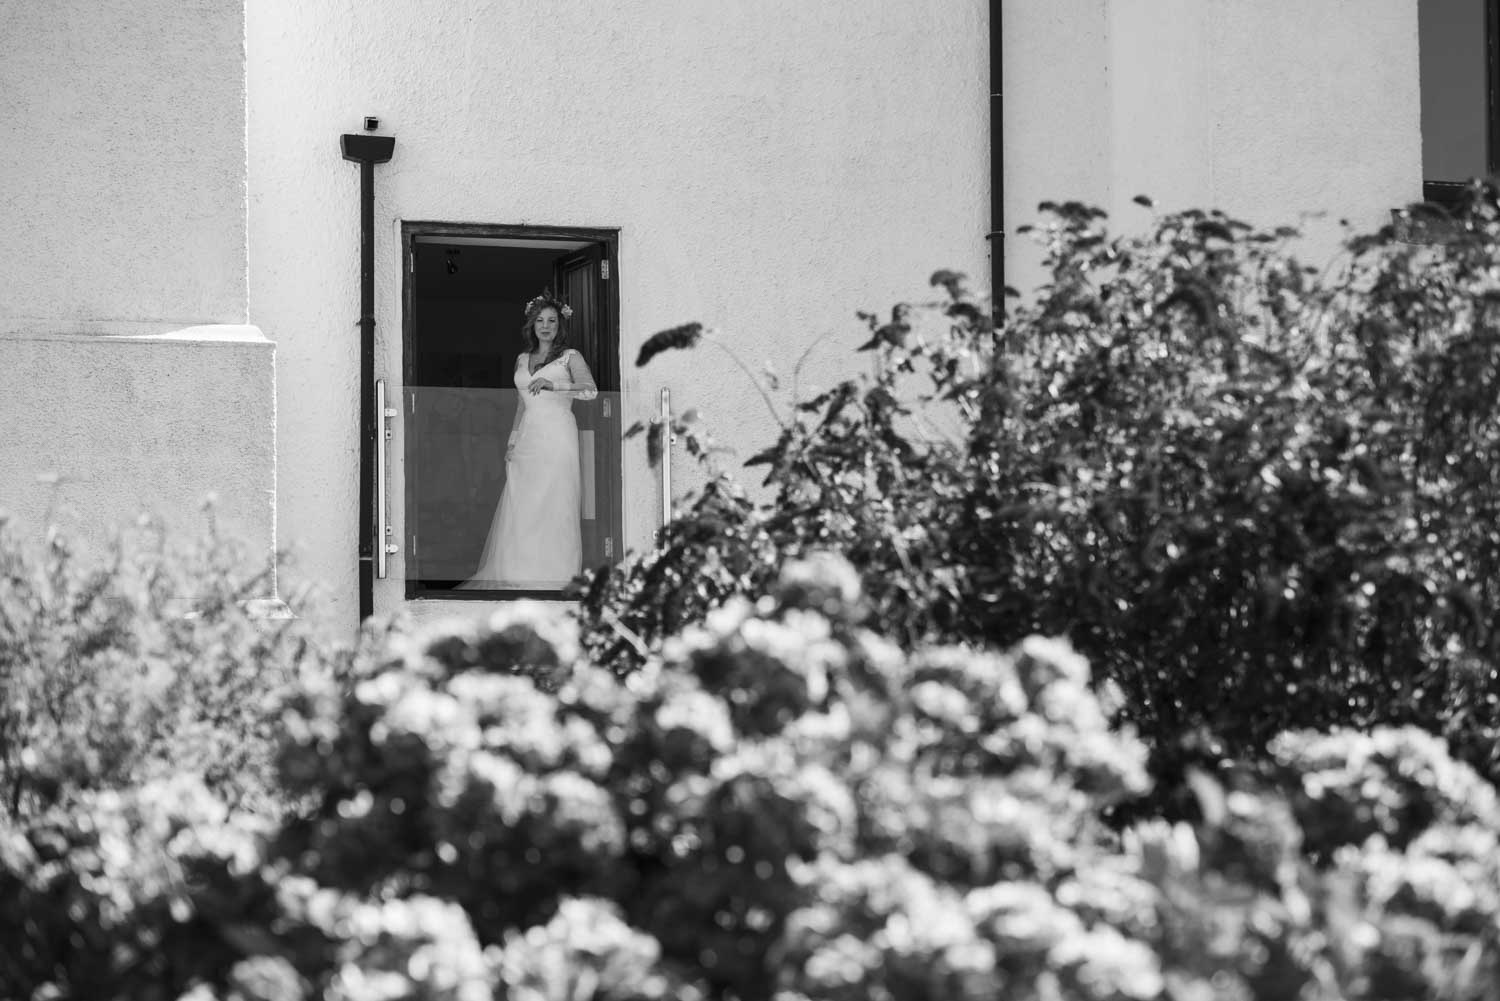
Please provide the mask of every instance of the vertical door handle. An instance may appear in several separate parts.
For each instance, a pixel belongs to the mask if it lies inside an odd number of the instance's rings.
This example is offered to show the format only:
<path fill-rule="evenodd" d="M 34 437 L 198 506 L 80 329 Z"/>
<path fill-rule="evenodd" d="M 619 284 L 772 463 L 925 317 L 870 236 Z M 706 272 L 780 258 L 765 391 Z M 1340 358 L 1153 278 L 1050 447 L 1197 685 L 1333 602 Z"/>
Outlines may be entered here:
<path fill-rule="evenodd" d="M 387 406 L 385 380 L 377 380 L 375 386 L 378 436 L 376 451 L 376 489 L 375 548 L 377 556 L 376 575 L 380 580 L 386 578 L 388 573 L 387 558 L 398 551 L 398 547 L 391 541 L 392 531 L 389 521 L 388 486 L 389 460 L 389 445 L 392 435 L 389 423 L 397 414 L 396 410 Z"/>
<path fill-rule="evenodd" d="M 672 430 L 672 414 L 670 400 L 670 389 L 662 387 L 660 394 L 659 432 L 661 436 L 661 527 L 665 528 L 672 518 L 671 475 L 671 448 L 674 438 Z"/>

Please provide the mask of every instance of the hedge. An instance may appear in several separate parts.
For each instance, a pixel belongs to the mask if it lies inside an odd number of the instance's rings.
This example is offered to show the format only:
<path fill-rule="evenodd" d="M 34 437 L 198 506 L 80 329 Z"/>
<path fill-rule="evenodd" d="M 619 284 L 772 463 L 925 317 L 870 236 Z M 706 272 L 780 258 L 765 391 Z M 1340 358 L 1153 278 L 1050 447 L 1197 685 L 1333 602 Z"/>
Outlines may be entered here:
<path fill-rule="evenodd" d="M 578 635 L 554 610 L 518 603 L 482 623 L 394 637 L 363 655 L 344 684 L 325 674 L 304 678 L 286 700 L 277 768 L 299 809 L 280 821 L 228 808 L 193 778 L 153 779 L 129 790 L 91 790 L 0 829 L 0 995 L 19 997 L 245 998 L 800 999 L 1495 998 L 1500 986 L 1500 808 L 1488 783 L 1417 729 L 1283 734 L 1269 764 L 1192 773 L 1198 820 L 1109 826 L 1102 812 L 1148 787 L 1145 744 L 1110 723 L 1116 686 L 1092 686 L 1086 662 L 1065 643 L 1032 637 L 1004 653 L 957 645 L 899 645 L 860 624 L 865 597 L 848 562 L 823 555 L 788 565 L 765 597 L 732 601 L 664 644 L 662 655 L 625 678 L 578 659 Z"/>
<path fill-rule="evenodd" d="M 1417 725 L 1446 738 L 1463 759 L 1500 778 L 1500 351 L 1500 216 L 1493 187 L 1479 186 L 1470 212 L 1447 226 L 1445 243 L 1412 244 L 1406 224 L 1349 238 L 1339 259 L 1316 268 L 1297 259 L 1292 228 L 1259 229 L 1217 211 L 1161 214 L 1139 235 L 1113 235 L 1100 211 L 1078 203 L 1046 204 L 1039 231 L 1049 279 L 1033 300 L 1012 301 L 1002 324 L 954 271 L 934 274 L 935 302 L 898 304 L 886 318 L 863 313 L 875 375 L 850 379 L 808 399 L 787 399 L 764 387 L 782 430 L 746 463 L 766 474 L 758 492 L 721 467 L 705 433 L 712 413 L 674 430 L 709 461 L 706 487 L 682 506 L 657 548 L 594 574 L 583 594 L 584 643 L 595 662 L 628 673 L 663 640 L 733 597 L 763 594 L 783 560 L 830 549 L 854 564 L 879 627 L 906 643 L 962 642 L 1006 648 L 1032 634 L 1065 636 L 1126 694 L 1121 718 L 1138 726 L 1168 778 L 1190 761 L 1263 755 L 1268 740 L 1285 729 Z M 747 342 L 693 323 L 651 337 L 640 354 Z"/>

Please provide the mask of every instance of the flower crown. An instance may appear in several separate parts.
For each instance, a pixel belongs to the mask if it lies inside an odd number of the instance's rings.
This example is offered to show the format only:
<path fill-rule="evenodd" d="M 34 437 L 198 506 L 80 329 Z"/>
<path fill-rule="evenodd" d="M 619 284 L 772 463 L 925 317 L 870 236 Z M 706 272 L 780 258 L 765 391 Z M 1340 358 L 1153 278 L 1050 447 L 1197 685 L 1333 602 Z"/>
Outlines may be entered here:
<path fill-rule="evenodd" d="M 572 308 L 551 294 L 550 289 L 544 289 L 543 293 L 527 302 L 524 312 L 528 320 L 542 308 L 549 306 L 556 308 L 563 319 L 570 319 L 573 313 Z"/>

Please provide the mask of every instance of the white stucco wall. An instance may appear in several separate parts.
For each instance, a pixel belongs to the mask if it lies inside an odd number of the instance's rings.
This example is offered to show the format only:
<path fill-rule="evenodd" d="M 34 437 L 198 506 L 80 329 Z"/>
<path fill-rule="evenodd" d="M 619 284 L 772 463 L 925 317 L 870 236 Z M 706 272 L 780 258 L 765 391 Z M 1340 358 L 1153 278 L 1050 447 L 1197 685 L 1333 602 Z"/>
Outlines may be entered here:
<path fill-rule="evenodd" d="M 0 437 L 0 504 L 22 533 L 40 533 L 44 521 L 60 522 L 72 535 L 97 542 L 149 512 L 187 536 L 203 531 L 202 501 L 216 495 L 220 527 L 249 545 L 257 559 L 269 558 L 275 546 L 275 432 L 274 345 L 246 324 L 247 250 L 243 4 L 234 0 L 0 0 L 0 401 L 7 429 Z"/>
<path fill-rule="evenodd" d="M 1389 220 L 1389 211 L 1421 197 L 1421 141 L 1416 6 L 1411 0 L 1304 0 L 1293 5 L 1250 0 L 1054 0 L 1046 5 L 1012 0 L 1005 4 L 1007 229 L 1033 220 L 1039 200 L 1075 198 L 1099 204 L 1122 229 L 1146 224 L 1150 215 L 1130 202 L 1137 193 L 1151 195 L 1162 210 L 1215 207 L 1262 225 L 1302 224 L 1309 235 L 1302 252 L 1320 264 L 1333 253 L 1341 219 L 1368 231 Z M 1025 238 L 1010 238 L 1007 251 L 1022 285 L 1039 278 Z"/>
<path fill-rule="evenodd" d="M 841 0 L 737 0 L 709 5 L 683 0 L 557 1 L 545 8 L 462 0 L 441 4 L 357 4 L 349 0 L 249 0 L 247 19 L 250 167 L 251 317 L 278 345 L 281 534 L 300 551 L 303 572 L 327 583 L 336 615 L 351 623 L 356 611 L 358 412 L 358 168 L 339 159 L 338 138 L 373 113 L 397 140 L 395 160 L 377 168 L 377 333 L 387 347 L 400 332 L 396 223 L 403 219 L 620 227 L 619 276 L 627 422 L 652 412 L 660 386 L 671 386 L 678 409 L 695 407 L 742 458 L 769 440 L 775 428 L 758 395 L 728 359 L 709 349 L 632 368 L 636 348 L 653 331 L 693 319 L 724 327 L 750 365 L 769 360 L 784 374 L 819 336 L 802 383 L 827 385 L 866 364 L 850 350 L 862 338 L 853 311 L 929 294 L 925 279 L 937 267 L 958 267 L 985 278 L 988 212 L 987 5 L 981 0 L 915 0 L 878 4 Z M 627 545 L 643 546 L 655 525 L 658 489 L 636 440 L 627 446 Z"/>
<path fill-rule="evenodd" d="M 242 324 L 246 318 L 246 258 L 243 3 L 228 0 L 0 0 L 0 290 L 0 332 L 152 332 L 208 323 Z"/>
<path fill-rule="evenodd" d="M 1002 5 L 1004 193 L 1006 282 L 1017 289 L 1030 290 L 1040 281 L 1039 253 L 1028 237 L 1016 234 L 1019 227 L 1036 221 L 1036 207 L 1041 201 L 1074 199 L 1107 207 L 1111 190 L 1113 111 L 1110 101 L 1111 60 L 1107 0 L 1007 0 Z"/>
<path fill-rule="evenodd" d="M 0 436 L 0 503 L 23 535 L 39 536 L 45 524 L 59 524 L 69 535 L 96 547 L 144 514 L 156 516 L 182 541 L 202 537 L 208 526 L 203 505 L 211 496 L 217 525 L 224 534 L 254 547 L 252 559 L 269 559 L 273 549 L 275 519 L 274 348 L 254 327 L 216 325 L 148 336 L 14 335 L 0 339 L 0 400 L 6 401 L 6 432 Z"/>

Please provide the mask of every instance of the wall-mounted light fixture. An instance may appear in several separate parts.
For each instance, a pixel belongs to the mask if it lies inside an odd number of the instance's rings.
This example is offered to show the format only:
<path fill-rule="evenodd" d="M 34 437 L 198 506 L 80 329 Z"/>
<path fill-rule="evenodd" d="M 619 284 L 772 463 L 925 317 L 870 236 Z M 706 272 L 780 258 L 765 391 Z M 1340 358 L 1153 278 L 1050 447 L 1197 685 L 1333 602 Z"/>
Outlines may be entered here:
<path fill-rule="evenodd" d="M 453 275 L 457 273 L 459 268 L 456 258 L 461 251 L 456 248 L 449 248 L 445 251 L 447 256 L 446 263 L 446 270 L 449 275 Z"/>

